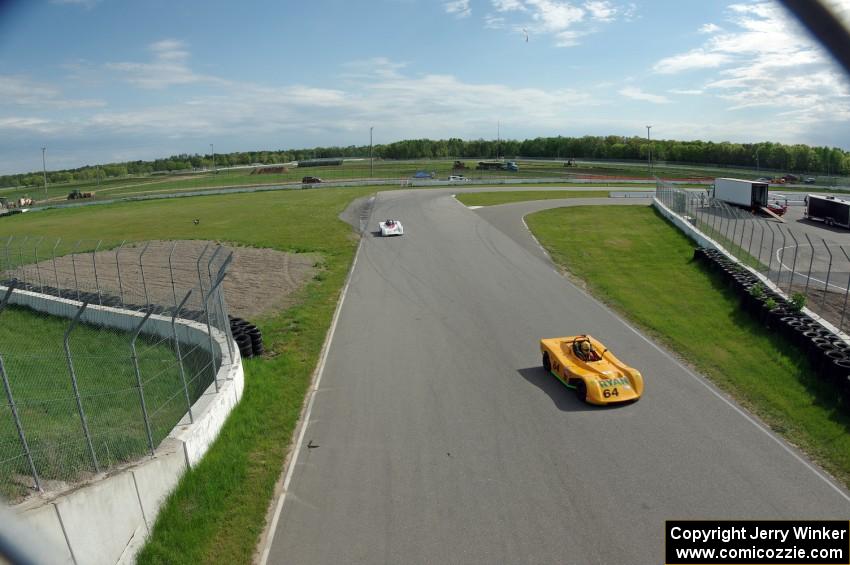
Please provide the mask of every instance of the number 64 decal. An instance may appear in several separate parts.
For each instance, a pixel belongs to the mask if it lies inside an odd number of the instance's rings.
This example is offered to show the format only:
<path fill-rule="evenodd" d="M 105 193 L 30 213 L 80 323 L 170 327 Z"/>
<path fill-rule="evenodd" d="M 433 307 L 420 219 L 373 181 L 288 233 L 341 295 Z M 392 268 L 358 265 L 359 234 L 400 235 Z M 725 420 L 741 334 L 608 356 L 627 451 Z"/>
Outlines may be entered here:
<path fill-rule="evenodd" d="M 604 398 L 617 397 L 619 396 L 619 392 L 617 388 L 613 388 L 611 389 L 604 389 L 603 392 L 603 396 Z"/>

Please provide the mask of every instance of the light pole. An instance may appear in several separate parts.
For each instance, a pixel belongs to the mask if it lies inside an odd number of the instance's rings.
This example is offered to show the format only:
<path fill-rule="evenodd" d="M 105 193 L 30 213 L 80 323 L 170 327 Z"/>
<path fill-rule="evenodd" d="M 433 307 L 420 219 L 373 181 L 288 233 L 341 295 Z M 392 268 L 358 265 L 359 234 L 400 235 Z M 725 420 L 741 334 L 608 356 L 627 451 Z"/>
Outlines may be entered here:
<path fill-rule="evenodd" d="M 650 131 L 652 125 L 646 125 L 647 132 L 648 148 L 648 164 L 649 176 L 651 179 L 652 175 L 651 152 L 651 148 Z"/>
<path fill-rule="evenodd" d="M 215 161 L 214 144 L 211 143 L 210 145 L 212 157 L 213 169 L 214 174 L 217 172 L 216 169 Z"/>
<path fill-rule="evenodd" d="M 760 150 L 760 146 L 756 148 L 755 157 L 757 165 L 757 173 L 760 177 L 759 155 L 758 157 L 758 155 Z"/>
<path fill-rule="evenodd" d="M 370 178 L 373 178 L 373 152 L 372 154 L 373 148 L 373 126 L 370 126 L 370 140 L 369 149 L 370 171 Z"/>
<path fill-rule="evenodd" d="M 46 147 L 42 147 L 43 165 L 43 177 L 44 181 L 45 199 L 46 201 L 48 198 L 47 182 L 46 169 L 46 156 L 45 158 Z"/>

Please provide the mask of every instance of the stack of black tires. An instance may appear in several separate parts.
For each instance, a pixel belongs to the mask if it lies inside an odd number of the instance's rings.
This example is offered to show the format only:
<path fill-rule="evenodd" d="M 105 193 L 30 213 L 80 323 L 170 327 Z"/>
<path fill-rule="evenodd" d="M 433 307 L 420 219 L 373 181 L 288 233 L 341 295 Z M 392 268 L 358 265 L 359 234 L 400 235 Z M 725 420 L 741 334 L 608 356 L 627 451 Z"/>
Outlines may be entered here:
<path fill-rule="evenodd" d="M 720 251 L 700 247 L 695 250 L 694 258 L 712 271 L 717 273 L 740 298 L 742 307 L 758 319 L 767 327 L 780 334 L 790 343 L 796 346 L 806 357 L 819 378 L 832 383 L 850 405 L 850 346 L 842 338 L 796 308 L 784 297 L 764 286 L 760 279 L 740 264 L 730 259 Z"/>
<path fill-rule="evenodd" d="M 248 358 L 256 356 L 260 356 L 264 353 L 264 349 L 262 335 L 259 329 L 254 325 L 241 318 L 230 316 L 230 327 L 233 338 L 239 346 L 240 353 L 243 358 Z"/>

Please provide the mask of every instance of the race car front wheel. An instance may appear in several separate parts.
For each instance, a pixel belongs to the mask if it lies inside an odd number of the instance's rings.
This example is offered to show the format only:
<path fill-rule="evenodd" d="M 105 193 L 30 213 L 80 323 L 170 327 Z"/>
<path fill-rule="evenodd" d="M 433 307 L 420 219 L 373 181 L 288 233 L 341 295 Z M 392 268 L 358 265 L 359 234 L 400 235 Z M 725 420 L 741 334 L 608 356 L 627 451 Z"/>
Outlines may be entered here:
<path fill-rule="evenodd" d="M 587 400 L 587 387 L 585 381 L 579 380 L 576 386 L 576 394 L 578 399 L 584 402 L 588 401 Z"/>
<path fill-rule="evenodd" d="M 548 353 L 543 353 L 542 362 L 544 369 L 548 372 L 552 371 L 551 370 L 551 361 L 550 361 Z"/>

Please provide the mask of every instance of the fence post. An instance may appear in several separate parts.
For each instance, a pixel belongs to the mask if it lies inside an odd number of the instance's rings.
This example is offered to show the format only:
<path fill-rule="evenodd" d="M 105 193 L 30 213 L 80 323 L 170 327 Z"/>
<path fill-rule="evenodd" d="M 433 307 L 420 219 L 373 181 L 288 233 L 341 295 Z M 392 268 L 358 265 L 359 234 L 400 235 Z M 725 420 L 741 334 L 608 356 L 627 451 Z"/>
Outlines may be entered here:
<path fill-rule="evenodd" d="M 172 259 L 175 250 L 178 243 L 179 242 L 175 241 L 169 254 L 168 260 L 171 283 L 175 308 L 176 308 L 178 304 L 177 300 L 175 283 L 173 270 Z"/>
<path fill-rule="evenodd" d="M 19 438 L 27 458 L 28 462 L 36 487 L 39 492 L 43 492 L 37 470 L 34 464 L 31 453 L 13 395 L 3 359 L 0 354 L 0 377 L 2 377 L 4 387 L 7 398 L 13 417 Z M 4 310 L 15 287 L 14 281 L 9 286 L 0 304 L 0 314 Z"/>
<path fill-rule="evenodd" d="M 826 295 L 828 291 L 830 275 L 831 275 L 831 269 L 833 257 L 831 252 L 825 240 L 822 237 L 822 242 L 829 256 L 829 261 L 827 273 L 821 304 L 821 310 L 825 309 L 824 308 Z"/>
<path fill-rule="evenodd" d="M 782 235 L 782 248 L 778 251 L 784 261 L 784 258 L 784 252 L 786 248 L 785 244 L 786 242 L 786 234 L 782 231 L 781 226 L 777 225 L 777 229 L 779 230 Z M 784 262 L 777 257 L 779 264 L 779 273 L 777 277 L 777 286 L 780 286 L 780 280 L 783 264 Z"/>
<path fill-rule="evenodd" d="M 96 264 L 96 255 L 103 240 L 99 240 L 96 246 L 91 255 L 92 259 L 96 290 L 98 298 L 98 304 L 102 305 L 101 293 L 99 285 L 99 281 L 98 276 Z"/>
<path fill-rule="evenodd" d="M 216 392 L 220 392 L 220 386 L 218 380 L 218 373 L 215 362 L 215 350 L 214 341 L 211 329 L 209 310 L 209 306 L 208 303 L 214 292 L 223 281 L 223 276 L 212 286 L 203 303 L 208 333 L 211 359 L 211 365 Z"/>
<path fill-rule="evenodd" d="M 150 307 L 150 303 L 146 286 L 146 282 L 144 274 L 143 263 L 143 257 L 149 246 L 151 242 L 147 242 L 139 256 L 139 263 L 145 298 L 145 305 L 148 309 Z"/>
<path fill-rule="evenodd" d="M 19 267 L 20 271 L 20 275 L 19 279 L 26 283 L 27 281 L 26 275 L 24 267 L 24 258 L 23 251 L 24 245 L 29 238 L 29 236 L 25 236 L 19 247 L 19 252 L 20 262 Z"/>
<path fill-rule="evenodd" d="M 207 243 L 198 258 L 196 262 L 196 266 L 201 297 L 201 302 L 204 303 L 205 301 L 205 294 L 200 266 L 201 259 L 204 257 L 210 244 Z"/>
<path fill-rule="evenodd" d="M 6 268 L 5 270 L 11 270 L 11 263 L 10 250 L 11 244 L 15 236 L 10 236 L 5 245 Z"/>
<path fill-rule="evenodd" d="M 794 278 L 796 274 L 796 262 L 798 254 L 799 244 L 794 235 L 792 231 L 789 230 L 789 235 L 794 242 L 794 258 L 792 262 L 791 273 L 788 290 L 790 294 L 792 287 Z"/>
<path fill-rule="evenodd" d="M 843 324 L 846 312 L 848 300 L 848 295 L 850 295 L 850 276 L 849 274 L 845 292 L 845 297 L 842 312 L 841 320 L 839 325 L 839 329 L 843 331 Z M 841 245 L 839 248 L 845 256 L 848 262 L 850 262 L 850 257 Z"/>
<path fill-rule="evenodd" d="M 73 273 L 74 277 L 76 297 L 79 302 L 80 296 L 79 287 L 78 282 L 75 261 L 76 250 L 79 246 L 83 240 L 79 240 L 72 249 L 71 253 Z"/>
<path fill-rule="evenodd" d="M 123 295 L 123 289 L 121 273 L 120 266 L 119 255 L 123 247 L 127 240 L 123 240 L 119 246 L 116 251 L 115 257 L 119 290 L 119 298 L 121 306 L 125 306 Z"/>
<path fill-rule="evenodd" d="M 37 279 L 39 284 L 40 291 L 43 295 L 44 291 L 44 287 L 41 276 L 40 272 L 38 252 L 38 248 L 44 238 L 40 237 L 36 243 L 34 247 L 35 268 L 36 268 Z"/>
<path fill-rule="evenodd" d="M 225 303 L 224 290 L 223 286 L 218 290 L 219 306 L 221 309 L 221 314 L 224 319 L 223 321 L 231 363 L 234 361 L 234 351 L 233 346 L 234 342 L 227 313 L 227 309 Z M 217 273 L 217 278 L 223 279 L 227 269 L 233 258 L 233 252 L 230 252 Z"/>
<path fill-rule="evenodd" d="M 176 307 L 173 315 L 171 324 L 175 350 L 177 356 L 181 380 L 183 387 L 186 400 L 190 423 L 193 423 L 193 417 L 191 400 L 188 391 L 179 340 L 176 327 L 176 318 L 178 317 L 179 313 L 192 294 L 192 288 L 186 294 L 182 301 Z"/>
<path fill-rule="evenodd" d="M 99 464 L 92 443 L 87 421 L 81 399 L 71 353 L 69 342 L 70 335 L 88 305 L 88 302 L 84 302 L 75 315 L 71 323 L 64 334 L 63 344 L 77 406 L 87 444 L 94 467 L 95 472 L 100 472 Z"/>
<path fill-rule="evenodd" d="M 769 262 L 767 266 L 767 275 L 769 281 L 770 279 L 770 271 L 772 263 L 772 259 L 774 254 L 774 245 L 775 233 L 770 223 L 765 221 L 765 224 L 771 232 L 771 242 L 769 247 L 770 251 Z"/>
<path fill-rule="evenodd" d="M 148 320 L 153 310 L 149 308 L 147 312 L 140 323 L 135 330 L 130 345 L 132 353 L 132 360 L 137 382 L 137 386 L 139 393 L 141 407 L 150 451 L 152 457 L 154 454 L 154 447 L 151 429 L 145 401 L 143 386 L 136 347 L 136 341 L 144 325 Z"/>
<path fill-rule="evenodd" d="M 56 263 L 56 250 L 61 242 L 61 238 L 58 238 L 56 242 L 51 251 L 52 261 L 54 271 L 54 275 L 56 283 L 57 292 L 59 293 L 59 297 L 62 298 L 62 290 L 59 279 L 58 275 L 58 271 Z"/>
<path fill-rule="evenodd" d="M 813 265 L 814 252 L 814 248 L 810 238 L 807 233 L 804 233 L 805 236 L 810 245 L 811 251 L 810 262 L 806 282 L 804 289 L 804 294 L 807 295 L 809 283 L 810 283 L 812 265 Z"/>
<path fill-rule="evenodd" d="M 762 267 L 761 256 L 763 250 L 764 238 L 764 233 L 767 223 L 766 219 L 764 222 L 759 224 L 760 230 L 760 239 L 758 249 L 758 254 L 757 261 L 759 270 Z"/>

